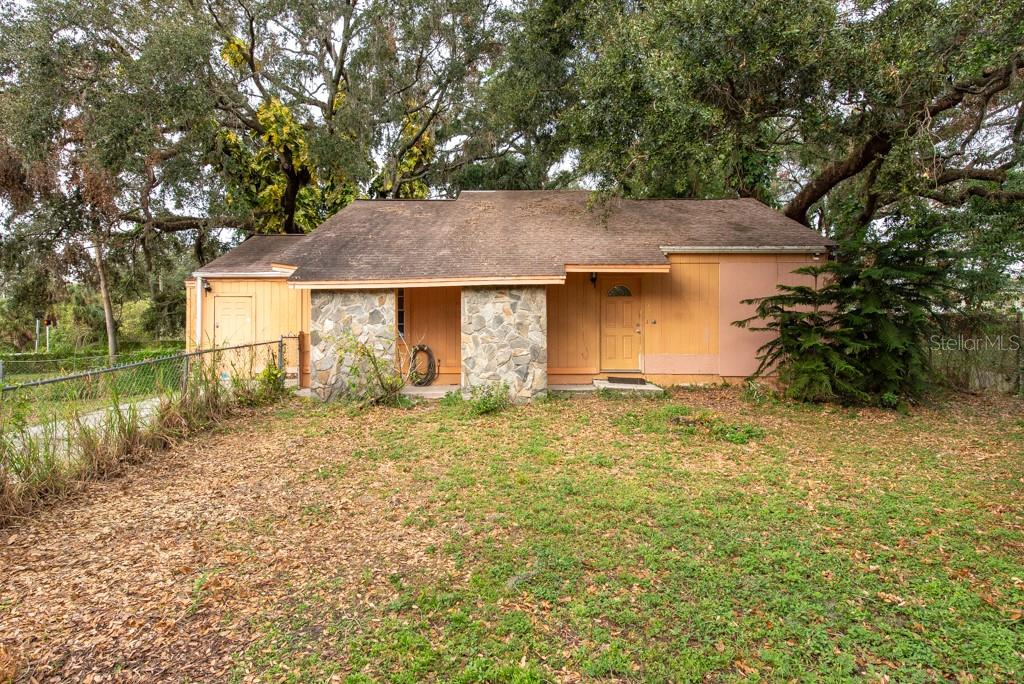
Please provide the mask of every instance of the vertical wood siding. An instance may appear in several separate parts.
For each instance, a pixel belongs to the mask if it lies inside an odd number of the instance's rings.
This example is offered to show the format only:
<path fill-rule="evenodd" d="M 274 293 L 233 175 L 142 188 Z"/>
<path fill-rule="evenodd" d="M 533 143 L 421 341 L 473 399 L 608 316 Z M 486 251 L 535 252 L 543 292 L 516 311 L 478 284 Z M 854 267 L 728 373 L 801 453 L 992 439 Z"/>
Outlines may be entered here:
<path fill-rule="evenodd" d="M 461 288 L 455 287 L 405 288 L 405 340 L 410 348 L 418 344 L 425 344 L 431 348 L 438 363 L 438 377 L 434 384 L 459 384 L 461 375 Z M 404 349 L 399 353 L 406 354 Z"/>
<path fill-rule="evenodd" d="M 195 347 L 195 313 L 194 309 L 195 303 L 195 285 L 194 281 L 186 282 L 185 288 L 186 292 L 185 340 L 186 342 L 186 351 L 192 351 Z"/>
<path fill-rule="evenodd" d="M 732 322 L 750 315 L 754 306 L 741 304 L 742 299 L 774 294 L 778 283 L 793 284 L 809 281 L 807 276 L 794 275 L 791 271 L 814 261 L 810 255 L 742 254 L 670 254 L 671 271 L 667 274 L 642 274 L 642 291 L 644 329 L 642 374 L 655 381 L 667 383 L 745 377 L 757 367 L 756 350 L 765 341 L 765 334 L 737 328 Z M 604 375 L 600 367 L 600 313 L 601 293 L 591 285 L 588 273 L 568 273 L 565 286 L 548 286 L 548 327 L 549 371 L 552 384 L 585 382 Z"/>
<path fill-rule="evenodd" d="M 310 291 L 289 288 L 285 279 L 214 278 L 207 280 L 213 291 L 203 294 L 202 319 L 202 347 L 213 347 L 215 340 L 215 313 L 217 297 L 250 297 L 252 304 L 253 328 L 253 342 L 277 341 L 281 336 L 298 335 L 302 332 L 305 354 L 301 354 L 304 368 L 299 369 L 301 386 L 308 386 L 308 339 L 310 312 Z M 195 284 L 189 281 L 186 285 L 186 345 L 189 350 L 195 349 Z M 299 346 L 293 341 L 286 345 L 286 366 L 297 367 L 300 361 Z"/>
<path fill-rule="evenodd" d="M 646 274 L 644 278 L 645 336 L 645 350 L 647 354 L 717 354 L 719 350 L 718 328 L 719 300 L 719 265 L 717 261 L 698 262 L 679 260 L 673 255 L 671 272 L 667 274 Z"/>
<path fill-rule="evenodd" d="M 565 285 L 547 286 L 548 342 L 548 374 L 593 374 L 599 372 L 600 356 L 599 326 L 600 310 L 600 298 L 587 273 L 568 273 Z"/>

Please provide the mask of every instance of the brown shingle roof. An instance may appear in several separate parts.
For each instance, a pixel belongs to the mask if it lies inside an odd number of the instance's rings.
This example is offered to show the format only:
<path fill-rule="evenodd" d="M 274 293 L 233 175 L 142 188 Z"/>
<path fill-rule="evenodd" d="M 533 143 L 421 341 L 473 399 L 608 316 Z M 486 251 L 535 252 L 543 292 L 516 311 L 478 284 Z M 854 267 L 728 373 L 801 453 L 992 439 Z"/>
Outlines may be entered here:
<path fill-rule="evenodd" d="M 591 193 L 584 191 L 499 191 L 495 192 L 463 192 L 457 200 L 356 200 L 306 237 L 276 251 L 279 246 L 249 240 L 200 271 L 223 271 L 236 266 L 250 271 L 269 270 L 270 261 L 298 266 L 291 282 L 488 278 L 548 278 L 564 276 L 566 265 L 647 265 L 668 263 L 662 247 L 698 250 L 757 248 L 782 251 L 787 247 L 827 248 L 834 243 L 756 200 L 614 200 L 591 207 Z"/>
<path fill-rule="evenodd" d="M 670 246 L 696 249 L 753 247 L 766 248 L 829 246 L 834 243 L 754 199 L 716 200 L 612 200 L 606 205 L 590 206 L 591 194 L 585 191 L 502 191 L 494 192 L 465 192 L 455 201 L 357 201 L 322 224 L 296 252 L 301 252 L 292 281 L 367 280 L 549 276 L 563 276 L 566 264 L 666 264 L 661 247 Z"/>
<path fill-rule="evenodd" d="M 268 273 L 272 271 L 272 264 L 284 264 L 295 265 L 290 255 L 292 250 L 309 237 L 308 235 L 256 235 L 249 238 L 222 256 L 208 263 L 196 271 L 197 275 L 226 274 L 248 275 Z"/>

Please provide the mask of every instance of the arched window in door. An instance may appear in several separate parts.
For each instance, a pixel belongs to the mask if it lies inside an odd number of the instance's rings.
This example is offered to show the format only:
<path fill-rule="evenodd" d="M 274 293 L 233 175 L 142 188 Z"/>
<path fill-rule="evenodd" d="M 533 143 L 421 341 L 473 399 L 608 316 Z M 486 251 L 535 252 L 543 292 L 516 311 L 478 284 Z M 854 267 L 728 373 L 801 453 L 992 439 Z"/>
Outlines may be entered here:
<path fill-rule="evenodd" d="M 632 295 L 630 290 L 626 285 L 618 284 L 609 289 L 607 296 L 610 297 L 631 297 Z"/>

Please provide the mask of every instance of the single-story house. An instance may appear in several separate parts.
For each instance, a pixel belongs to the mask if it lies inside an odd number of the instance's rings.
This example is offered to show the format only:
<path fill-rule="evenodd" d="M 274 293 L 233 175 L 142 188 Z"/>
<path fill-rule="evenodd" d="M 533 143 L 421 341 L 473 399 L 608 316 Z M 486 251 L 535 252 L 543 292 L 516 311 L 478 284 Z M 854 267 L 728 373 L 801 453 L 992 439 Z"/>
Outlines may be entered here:
<path fill-rule="evenodd" d="M 348 387 L 350 356 L 338 353 L 338 337 L 349 333 L 402 363 L 412 345 L 428 344 L 437 360 L 437 384 L 470 387 L 506 382 L 515 398 L 528 398 L 553 386 L 586 383 L 611 376 L 642 378 L 661 384 L 731 381 L 747 377 L 757 368 L 756 352 L 767 334 L 731 325 L 752 311 L 742 300 L 773 294 L 780 283 L 793 284 L 807 279 L 793 270 L 828 258 L 833 242 L 754 199 L 702 200 L 613 200 L 595 205 L 586 191 L 465 191 L 455 200 L 357 200 L 306 236 L 255 236 L 195 272 L 188 284 L 188 341 L 191 348 L 240 344 L 299 334 L 299 350 L 289 361 L 303 386 L 326 398 Z"/>

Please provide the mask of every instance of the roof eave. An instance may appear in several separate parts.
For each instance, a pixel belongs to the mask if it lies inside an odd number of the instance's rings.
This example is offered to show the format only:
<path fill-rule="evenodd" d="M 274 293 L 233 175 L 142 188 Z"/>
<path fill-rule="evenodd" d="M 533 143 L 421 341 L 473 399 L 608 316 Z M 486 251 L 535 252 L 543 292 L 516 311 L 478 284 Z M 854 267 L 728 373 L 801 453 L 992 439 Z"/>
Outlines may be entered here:
<path fill-rule="evenodd" d="M 287 279 L 289 272 L 274 271 L 252 272 L 226 271 L 207 272 L 197 271 L 190 274 L 194 277 L 203 278 L 270 278 Z"/>
<path fill-rule="evenodd" d="M 671 264 L 667 262 L 657 264 L 643 263 L 626 264 L 620 263 L 573 263 L 564 265 L 567 273 L 585 272 L 589 273 L 670 273 Z"/>
<path fill-rule="evenodd" d="M 323 290 L 355 290 L 429 287 L 440 287 L 535 286 L 564 284 L 566 276 L 550 275 L 535 276 L 489 277 L 459 277 L 437 278 L 357 280 L 302 280 L 293 278 L 289 280 L 289 287 L 296 289 Z"/>
<path fill-rule="evenodd" d="M 658 248 L 665 254 L 708 253 L 789 253 L 816 254 L 828 252 L 834 245 L 774 245 L 752 246 L 663 246 Z"/>

